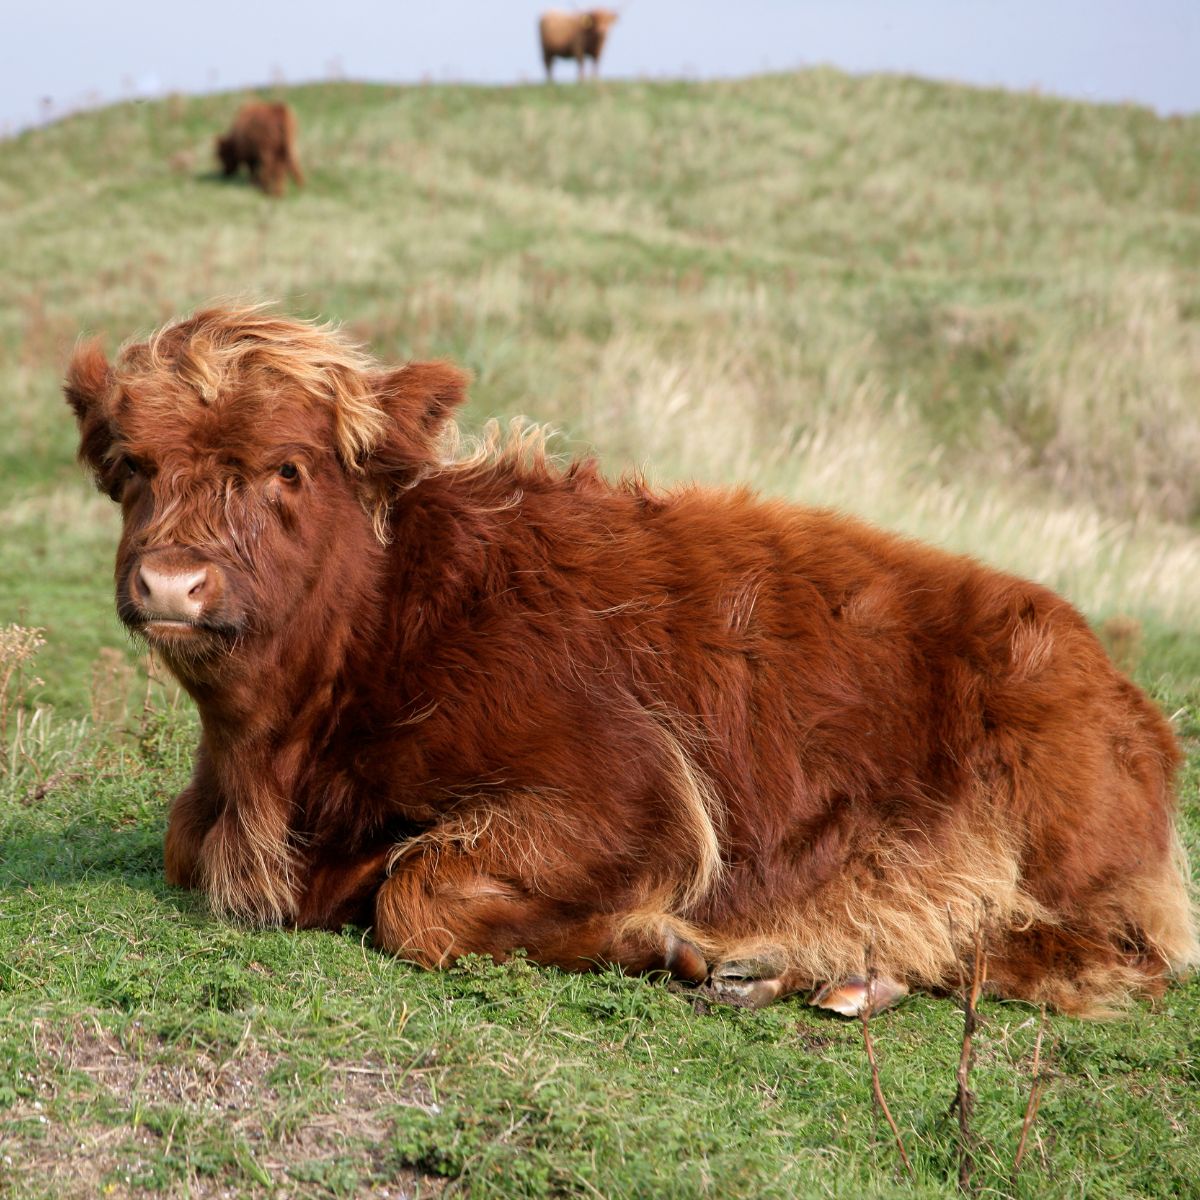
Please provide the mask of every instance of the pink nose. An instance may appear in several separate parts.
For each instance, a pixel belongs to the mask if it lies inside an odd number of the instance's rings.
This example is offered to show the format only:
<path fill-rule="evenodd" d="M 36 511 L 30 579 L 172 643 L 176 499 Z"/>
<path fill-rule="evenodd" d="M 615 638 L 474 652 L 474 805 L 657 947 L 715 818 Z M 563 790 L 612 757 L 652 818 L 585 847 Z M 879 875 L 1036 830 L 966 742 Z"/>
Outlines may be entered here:
<path fill-rule="evenodd" d="M 174 572 L 165 571 L 143 564 L 138 571 L 138 582 L 144 614 L 151 619 L 193 621 L 199 617 L 205 601 L 209 575 L 208 568 L 202 567 Z"/>

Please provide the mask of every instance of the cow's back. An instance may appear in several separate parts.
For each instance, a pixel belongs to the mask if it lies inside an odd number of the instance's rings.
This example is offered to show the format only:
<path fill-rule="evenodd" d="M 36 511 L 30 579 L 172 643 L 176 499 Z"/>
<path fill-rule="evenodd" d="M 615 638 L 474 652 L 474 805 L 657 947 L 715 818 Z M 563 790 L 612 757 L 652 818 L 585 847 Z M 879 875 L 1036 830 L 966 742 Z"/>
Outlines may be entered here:
<path fill-rule="evenodd" d="M 570 57 L 582 52 L 584 25 L 583 14 L 552 10 L 542 14 L 539 21 L 539 34 L 544 54 L 562 57 Z"/>
<path fill-rule="evenodd" d="M 820 889 L 863 844 L 897 837 L 969 858 L 964 829 L 1012 842 L 1012 866 L 1039 902 L 1055 906 L 1088 894 L 1100 879 L 1139 872 L 1146 847 L 1123 833 L 1134 822 L 1159 856 L 1168 857 L 1172 835 L 1171 778 L 1179 759 L 1174 737 L 1158 709 L 1113 667 L 1083 618 L 1066 600 L 1035 584 L 836 514 L 699 491 L 681 496 L 647 520 L 654 534 L 646 559 L 647 591 L 666 597 L 651 669 L 637 675 L 646 693 L 686 715 L 699 731 L 692 745 L 723 800 L 728 856 L 740 874 L 790 897 Z M 710 897 L 710 908 L 727 922 L 747 896 L 731 888 Z M 648 637 L 645 621 L 628 627 L 633 644 Z"/>
<path fill-rule="evenodd" d="M 905 825 L 929 839 L 952 837 L 965 810 L 979 801 L 993 806 L 995 821 L 1035 827 L 1037 845 L 1058 846 L 1057 860 L 1030 864 L 1043 891 L 1082 890 L 1089 876 L 1125 863 L 1122 823 L 1135 819 L 1164 845 L 1170 834 L 1169 781 L 1176 753 L 1168 726 L 1152 704 L 1114 669 L 1078 611 L 1046 588 L 837 514 L 698 487 L 656 498 L 635 489 L 614 493 L 588 487 L 527 493 L 508 526 L 513 561 L 536 573 L 549 598 L 524 609 L 511 645 L 525 645 L 547 616 L 561 628 L 545 678 L 590 691 L 588 729 L 599 732 L 617 697 L 627 694 L 647 710 L 676 714 L 689 748 L 720 798 L 730 854 L 795 886 L 800 861 L 812 882 L 820 878 L 821 857 L 873 825 Z M 1111 738 L 1128 748 L 1120 759 L 1095 750 Z M 1094 826 L 1100 808 L 1111 837 L 1097 841 Z M 528 562 L 517 547 L 528 537 Z"/>

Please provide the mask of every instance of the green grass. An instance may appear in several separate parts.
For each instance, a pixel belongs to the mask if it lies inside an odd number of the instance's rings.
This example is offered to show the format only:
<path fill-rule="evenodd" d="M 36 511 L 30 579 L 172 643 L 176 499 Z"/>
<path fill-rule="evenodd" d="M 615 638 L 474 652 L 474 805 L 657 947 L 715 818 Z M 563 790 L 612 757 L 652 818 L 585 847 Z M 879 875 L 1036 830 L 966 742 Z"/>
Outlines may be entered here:
<path fill-rule="evenodd" d="M 384 358 L 448 354 L 476 372 L 468 423 L 523 414 L 556 424 L 567 447 L 596 446 L 614 471 L 643 464 L 659 479 L 746 480 L 768 492 L 846 508 L 1038 578 L 1066 592 L 1097 624 L 1123 613 L 1141 630 L 1130 666 L 1175 719 L 1191 755 L 1182 788 L 1185 841 L 1200 849 L 1200 120 L 883 77 L 855 79 L 825 70 L 725 83 L 498 89 L 329 85 L 292 89 L 309 187 L 278 202 L 213 175 L 210 140 L 236 107 L 235 97 L 180 98 L 89 113 L 0 143 L 0 621 L 45 629 L 0 760 L 0 1196 L 339 1196 L 462 1193 L 483 1196 L 941 1196 L 955 1193 L 955 1121 L 948 1116 L 962 1017 L 951 1001 L 917 997 L 873 1024 L 885 1090 L 917 1172 L 905 1182 L 888 1129 L 874 1112 L 859 1028 L 790 1003 L 757 1014 L 712 1007 L 654 982 L 480 963 L 433 975 L 377 955 L 360 929 L 337 935 L 251 932 L 211 919 L 193 897 L 164 888 L 159 857 L 166 804 L 187 778 L 195 717 L 139 661 L 112 617 L 111 566 L 118 522 L 73 466 L 74 432 L 57 387 L 72 342 L 86 329 L 116 342 L 215 295 L 276 296 L 289 311 L 341 319 Z M 1200 983 L 1190 981 L 1127 1018 L 1102 1025 L 1052 1018 L 1049 1085 L 1020 1178 L 1009 1178 L 1026 1099 L 1037 1013 L 986 1002 L 976 1070 L 977 1183 L 985 1194 L 1100 1197 L 1200 1195 Z"/>

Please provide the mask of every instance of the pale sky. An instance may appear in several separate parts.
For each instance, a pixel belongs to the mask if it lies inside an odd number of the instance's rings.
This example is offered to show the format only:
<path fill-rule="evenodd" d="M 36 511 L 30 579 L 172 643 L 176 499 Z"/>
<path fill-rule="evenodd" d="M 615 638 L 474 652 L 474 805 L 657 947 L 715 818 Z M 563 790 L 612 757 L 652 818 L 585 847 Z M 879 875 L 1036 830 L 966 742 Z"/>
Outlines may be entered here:
<path fill-rule="evenodd" d="M 1168 112 L 1200 112 L 1200 0 L 629 0 L 621 6 L 622 16 L 611 36 L 602 71 L 612 77 L 679 75 L 714 78 L 827 63 L 854 72 L 886 70 L 1105 101 L 1131 100 Z M 455 80 L 506 84 L 542 77 L 534 27 L 546 0 L 206 0 L 203 4 L 137 0 L 23 0 L 4 5 L 0 70 L 0 130 L 12 131 L 46 114 L 137 95 L 239 88 L 283 79 L 290 83 L 339 76 L 386 81 Z M 565 81 L 573 77 L 574 65 L 561 62 L 556 70 Z"/>

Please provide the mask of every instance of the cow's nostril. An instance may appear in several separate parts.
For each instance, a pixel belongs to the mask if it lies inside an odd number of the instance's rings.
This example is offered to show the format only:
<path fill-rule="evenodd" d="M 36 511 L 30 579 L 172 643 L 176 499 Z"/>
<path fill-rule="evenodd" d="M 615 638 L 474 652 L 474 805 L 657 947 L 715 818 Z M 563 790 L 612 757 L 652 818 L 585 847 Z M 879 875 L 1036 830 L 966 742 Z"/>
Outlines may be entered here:
<path fill-rule="evenodd" d="M 198 619 L 211 589 L 211 575 L 207 568 L 176 571 L 161 568 L 155 564 L 142 564 L 137 573 L 134 590 L 141 605 L 151 619 L 181 620 L 190 621 Z"/>

